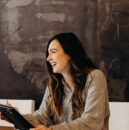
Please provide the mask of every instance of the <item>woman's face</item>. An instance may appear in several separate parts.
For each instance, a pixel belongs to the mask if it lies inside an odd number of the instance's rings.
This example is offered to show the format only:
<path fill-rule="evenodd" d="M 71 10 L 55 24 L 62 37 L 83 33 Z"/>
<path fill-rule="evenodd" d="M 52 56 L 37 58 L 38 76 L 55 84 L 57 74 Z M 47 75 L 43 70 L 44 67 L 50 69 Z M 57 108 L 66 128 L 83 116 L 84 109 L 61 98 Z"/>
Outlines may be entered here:
<path fill-rule="evenodd" d="M 70 58 L 64 51 L 59 41 L 58 40 L 55 40 L 51 41 L 51 42 L 48 48 L 48 55 L 47 60 L 51 65 L 54 73 L 59 73 L 63 75 L 64 74 L 69 72 L 70 64 Z"/>

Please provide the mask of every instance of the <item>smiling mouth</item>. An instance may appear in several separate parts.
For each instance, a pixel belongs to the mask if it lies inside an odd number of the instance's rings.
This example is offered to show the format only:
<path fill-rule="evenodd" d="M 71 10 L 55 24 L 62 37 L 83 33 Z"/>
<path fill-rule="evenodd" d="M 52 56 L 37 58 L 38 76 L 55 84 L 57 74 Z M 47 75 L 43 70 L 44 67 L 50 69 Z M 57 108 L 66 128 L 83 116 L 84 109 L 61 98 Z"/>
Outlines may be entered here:
<path fill-rule="evenodd" d="M 54 62 L 52 62 L 51 65 L 53 67 L 57 64 Z"/>

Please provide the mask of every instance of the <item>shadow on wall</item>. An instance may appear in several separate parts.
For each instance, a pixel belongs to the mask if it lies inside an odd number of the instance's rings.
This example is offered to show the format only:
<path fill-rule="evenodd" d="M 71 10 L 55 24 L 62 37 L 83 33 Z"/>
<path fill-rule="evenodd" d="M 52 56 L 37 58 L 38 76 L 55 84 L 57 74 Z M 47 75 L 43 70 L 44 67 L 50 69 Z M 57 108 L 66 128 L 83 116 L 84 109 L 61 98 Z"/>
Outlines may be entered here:
<path fill-rule="evenodd" d="M 38 89 L 39 93 L 43 94 L 42 93 L 44 92 L 48 82 L 48 76 L 47 69 L 45 65 L 46 65 L 45 61 L 41 58 L 36 58 L 28 61 L 27 62 L 23 67 L 23 69 L 21 73 L 23 75 L 29 80 L 30 80 L 32 84 L 36 85 L 36 86 Z"/>
<path fill-rule="evenodd" d="M 26 76 L 21 74 L 16 73 L 13 68 L 7 56 L 4 52 L 4 50 L 2 46 L 0 46 L 0 61 L 1 59 L 0 66 L 0 98 L 7 99 L 5 98 L 12 99 L 31 99 L 35 100 L 36 104 L 36 109 L 38 108 L 42 100 L 42 98 L 44 91 L 45 88 L 41 85 L 45 85 L 46 87 L 46 81 L 43 81 L 46 80 L 48 79 L 46 78 L 45 78 L 41 75 L 43 68 L 38 65 L 31 63 L 27 68 L 27 64 L 24 68 L 23 74 L 27 73 L 26 74 Z M 37 81 L 39 74 L 42 76 L 38 79 L 41 80 L 41 78 L 42 77 L 44 79 L 41 81 L 38 82 L 43 82 L 38 84 L 37 85 Z M 39 69 L 40 67 L 41 74 L 37 69 L 37 68 Z M 30 70 L 32 69 L 36 70 L 34 71 Z M 29 70 L 27 69 L 29 66 Z M 36 80 L 35 78 L 36 76 Z"/>
<path fill-rule="evenodd" d="M 104 67 L 102 67 L 106 72 L 108 81 L 108 85 L 110 101 L 129 101 L 129 9 L 129 3 L 120 3 L 114 7 L 112 11 L 111 20 L 111 21 L 102 32 L 100 36 L 101 40 L 101 52 L 102 58 L 104 65 Z"/>

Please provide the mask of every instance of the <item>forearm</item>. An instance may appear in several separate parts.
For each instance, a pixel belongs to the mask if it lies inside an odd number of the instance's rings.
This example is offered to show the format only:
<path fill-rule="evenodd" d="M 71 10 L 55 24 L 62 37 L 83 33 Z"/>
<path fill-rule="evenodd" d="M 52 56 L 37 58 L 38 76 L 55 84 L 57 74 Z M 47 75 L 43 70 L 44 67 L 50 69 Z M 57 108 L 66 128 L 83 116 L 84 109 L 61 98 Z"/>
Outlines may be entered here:
<path fill-rule="evenodd" d="M 39 125 L 35 128 L 29 129 L 32 130 L 53 130 L 50 128 L 48 128 L 43 125 Z"/>

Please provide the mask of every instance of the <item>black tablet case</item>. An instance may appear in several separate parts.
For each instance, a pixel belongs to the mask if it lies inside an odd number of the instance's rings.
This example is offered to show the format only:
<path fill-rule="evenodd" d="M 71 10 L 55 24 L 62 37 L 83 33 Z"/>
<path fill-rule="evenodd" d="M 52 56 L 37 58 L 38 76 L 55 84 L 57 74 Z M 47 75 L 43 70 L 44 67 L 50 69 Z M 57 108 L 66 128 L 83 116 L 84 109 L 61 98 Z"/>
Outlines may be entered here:
<path fill-rule="evenodd" d="M 1 111 L 3 115 L 14 124 L 15 128 L 19 129 L 20 130 L 29 130 L 30 128 L 34 128 L 34 126 L 27 121 L 22 115 L 13 108 L 11 107 L 0 104 L 0 113 Z"/>

